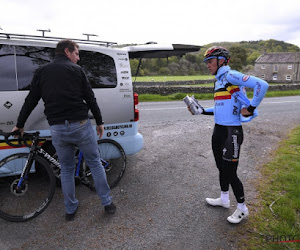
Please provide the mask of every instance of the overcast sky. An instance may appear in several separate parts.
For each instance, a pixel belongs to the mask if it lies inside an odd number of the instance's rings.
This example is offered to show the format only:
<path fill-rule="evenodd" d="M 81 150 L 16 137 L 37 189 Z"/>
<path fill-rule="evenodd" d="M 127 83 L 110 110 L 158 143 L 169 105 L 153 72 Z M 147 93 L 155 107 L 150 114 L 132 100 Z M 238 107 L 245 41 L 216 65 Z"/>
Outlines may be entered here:
<path fill-rule="evenodd" d="M 34 0 L 0 0 L 1 5 L 0 24 L 0 32 L 37 35 L 42 34 L 36 29 L 51 29 L 50 36 L 84 39 L 83 33 L 98 34 L 97 38 L 90 39 L 115 42 L 119 44 L 136 43 L 145 43 L 151 41 L 162 43 L 179 43 L 201 45 L 214 42 L 231 41 L 249 41 L 274 39 L 291 43 L 300 47 L 300 0 L 252 0 L 248 1 L 238 0 L 117 0 Z"/>

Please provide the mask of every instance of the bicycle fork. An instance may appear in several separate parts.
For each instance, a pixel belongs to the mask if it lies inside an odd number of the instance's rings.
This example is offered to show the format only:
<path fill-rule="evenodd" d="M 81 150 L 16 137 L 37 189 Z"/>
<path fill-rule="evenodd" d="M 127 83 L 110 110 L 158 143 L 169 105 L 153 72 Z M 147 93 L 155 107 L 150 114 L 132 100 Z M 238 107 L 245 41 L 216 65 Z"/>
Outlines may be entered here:
<path fill-rule="evenodd" d="M 20 178 L 15 180 L 12 184 L 11 188 L 11 192 L 18 196 L 22 195 L 27 191 L 28 187 L 27 181 L 30 170 L 33 163 L 33 157 L 34 153 L 31 152 L 29 155 L 27 160 L 26 161 L 25 166 L 22 171 Z"/>
<path fill-rule="evenodd" d="M 28 186 L 28 178 L 33 162 L 34 155 L 36 154 L 36 149 L 38 144 L 38 140 L 34 138 L 33 137 L 32 143 L 30 148 L 30 152 L 26 161 L 25 166 L 22 171 L 20 178 L 15 180 L 12 184 L 11 187 L 11 192 L 18 196 L 22 195 L 27 192 Z"/>

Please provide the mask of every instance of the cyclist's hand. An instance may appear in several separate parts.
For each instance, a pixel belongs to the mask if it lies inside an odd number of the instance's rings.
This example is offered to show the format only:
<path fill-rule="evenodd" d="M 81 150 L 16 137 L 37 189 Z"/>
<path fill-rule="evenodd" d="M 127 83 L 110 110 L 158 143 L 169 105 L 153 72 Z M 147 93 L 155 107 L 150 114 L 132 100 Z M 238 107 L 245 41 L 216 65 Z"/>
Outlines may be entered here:
<path fill-rule="evenodd" d="M 191 112 L 193 111 L 191 109 L 189 105 L 187 108 L 189 112 L 193 115 L 195 115 Z"/>
<path fill-rule="evenodd" d="M 104 132 L 104 126 L 102 125 L 97 125 L 96 128 L 97 134 L 101 140 L 102 137 Z"/>
<path fill-rule="evenodd" d="M 252 114 L 254 113 L 250 113 L 247 109 L 247 107 L 246 109 L 245 107 L 241 109 L 241 112 L 242 116 L 247 117 L 254 115 Z"/>
<path fill-rule="evenodd" d="M 24 133 L 24 128 L 19 128 L 15 126 L 12 130 L 12 132 L 17 131 L 19 131 L 22 137 Z M 17 137 L 16 135 L 15 137 Z"/>

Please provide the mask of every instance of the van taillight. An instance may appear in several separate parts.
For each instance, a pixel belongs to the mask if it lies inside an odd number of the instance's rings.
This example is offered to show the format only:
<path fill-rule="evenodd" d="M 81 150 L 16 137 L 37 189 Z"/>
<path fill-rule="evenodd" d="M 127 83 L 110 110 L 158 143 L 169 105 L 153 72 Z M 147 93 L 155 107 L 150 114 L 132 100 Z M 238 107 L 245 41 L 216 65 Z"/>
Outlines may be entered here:
<path fill-rule="evenodd" d="M 138 105 L 138 94 L 136 93 L 134 93 L 134 105 Z"/>
<path fill-rule="evenodd" d="M 136 106 L 137 104 L 138 106 L 138 94 L 136 93 L 134 93 L 134 121 L 138 121 L 139 119 L 139 111 Z"/>
<path fill-rule="evenodd" d="M 139 111 L 140 110 L 136 109 L 134 111 L 134 121 L 138 121 L 139 119 Z"/>

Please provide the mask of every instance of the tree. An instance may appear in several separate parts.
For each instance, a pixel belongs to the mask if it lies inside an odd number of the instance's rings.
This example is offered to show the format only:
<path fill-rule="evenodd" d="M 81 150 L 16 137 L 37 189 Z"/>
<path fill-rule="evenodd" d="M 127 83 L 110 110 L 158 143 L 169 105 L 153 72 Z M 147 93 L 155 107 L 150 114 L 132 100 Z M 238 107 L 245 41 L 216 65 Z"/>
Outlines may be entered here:
<path fill-rule="evenodd" d="M 139 60 L 137 59 L 132 59 L 130 60 L 131 74 L 133 76 L 135 76 L 139 62 Z"/>
<path fill-rule="evenodd" d="M 257 51 L 253 51 L 247 58 L 247 65 L 254 65 L 255 61 L 261 54 Z"/>
<path fill-rule="evenodd" d="M 232 46 L 234 47 L 230 47 L 229 50 L 231 55 L 230 64 L 233 69 L 240 70 L 244 67 L 242 66 L 246 66 L 247 62 L 247 54 L 246 49 L 240 46 Z"/>

